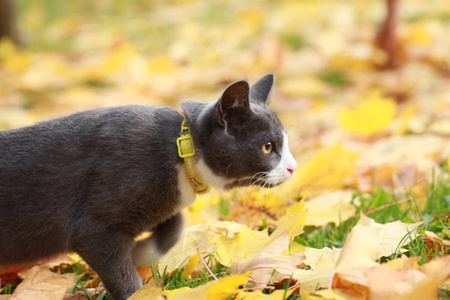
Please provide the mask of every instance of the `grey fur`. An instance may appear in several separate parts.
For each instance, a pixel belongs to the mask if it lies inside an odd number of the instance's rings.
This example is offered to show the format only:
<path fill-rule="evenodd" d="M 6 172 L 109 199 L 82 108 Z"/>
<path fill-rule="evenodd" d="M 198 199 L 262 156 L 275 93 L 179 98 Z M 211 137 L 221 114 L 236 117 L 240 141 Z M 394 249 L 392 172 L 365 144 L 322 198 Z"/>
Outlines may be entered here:
<path fill-rule="evenodd" d="M 177 167 L 184 162 L 178 157 L 176 144 L 183 116 L 172 108 L 133 105 L 85 111 L 23 128 L 0 132 L 0 242 L 0 265 L 17 264 L 41 259 L 65 252 L 78 252 L 99 275 L 115 299 L 122 300 L 134 293 L 142 285 L 133 263 L 134 249 L 154 241 L 159 252 L 166 253 L 177 241 L 183 225 Z M 182 107 L 192 131 L 198 160 L 203 160 L 214 173 L 227 179 L 230 187 L 248 184 L 251 177 L 258 172 L 271 170 L 280 160 L 283 127 L 274 112 L 268 109 L 262 99 L 269 96 L 268 80 L 260 86 L 249 88 L 247 83 L 241 81 L 230 86 L 219 100 L 212 103 L 184 102 Z M 261 155 L 260 145 L 270 140 L 276 145 L 273 155 Z M 147 229 L 155 232 L 149 239 L 135 243 L 134 238 Z M 250 101 L 248 95 L 257 95 L 255 101 Z M 234 105 L 232 97 L 239 100 L 240 105 Z"/>

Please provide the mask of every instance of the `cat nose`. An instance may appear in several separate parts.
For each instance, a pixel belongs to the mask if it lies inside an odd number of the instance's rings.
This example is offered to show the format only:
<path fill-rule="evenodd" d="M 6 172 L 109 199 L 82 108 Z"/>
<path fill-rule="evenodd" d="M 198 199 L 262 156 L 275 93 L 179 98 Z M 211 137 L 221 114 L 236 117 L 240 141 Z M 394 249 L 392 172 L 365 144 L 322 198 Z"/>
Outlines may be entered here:
<path fill-rule="evenodd" d="M 297 166 L 293 166 L 295 167 L 288 167 L 287 169 L 290 173 L 292 176 L 294 174 L 297 168 Z"/>

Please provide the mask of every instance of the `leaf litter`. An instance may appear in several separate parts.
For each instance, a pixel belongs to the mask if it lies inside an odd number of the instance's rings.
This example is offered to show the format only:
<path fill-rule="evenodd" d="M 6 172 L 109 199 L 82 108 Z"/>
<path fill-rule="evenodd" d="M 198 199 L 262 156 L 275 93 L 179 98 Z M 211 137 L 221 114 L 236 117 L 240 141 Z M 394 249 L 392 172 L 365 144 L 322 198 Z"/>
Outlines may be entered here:
<path fill-rule="evenodd" d="M 430 3 L 414 0 L 402 3 L 400 24 L 397 31 L 399 65 L 393 69 L 380 69 L 387 57 L 373 46 L 373 39 L 383 17 L 383 1 L 265 1 L 249 4 L 234 1 L 216 4 L 193 0 L 152 6 L 146 18 L 137 15 L 129 25 L 118 15 L 111 15 L 96 23 L 73 7 L 75 14 L 57 17 L 46 25 L 40 24 L 45 13 L 36 4 L 28 4 L 19 10 L 25 27 L 37 29 L 30 37 L 30 47 L 20 49 L 4 39 L 0 44 L 0 129 L 14 128 L 84 109 L 132 103 L 175 106 L 180 99 L 211 101 L 225 84 L 244 77 L 257 78 L 263 73 L 274 72 L 277 78 L 272 104 L 288 127 L 292 151 L 299 163 L 299 169 L 292 181 L 274 190 L 245 189 L 225 193 L 216 191 L 201 197 L 186 212 L 189 226 L 178 244 L 154 268 L 170 272 L 181 270 L 187 279 L 206 272 L 204 260 L 227 267 L 230 274 L 197 287 L 168 290 L 149 275 L 148 282 L 132 299 L 208 299 L 299 299 L 346 299 L 350 296 L 360 299 L 436 299 L 438 287 L 449 278 L 448 194 L 437 195 L 441 215 L 424 215 L 433 195 L 431 189 L 440 177 L 448 185 L 450 149 L 449 133 L 450 99 L 450 38 L 450 10 L 445 1 L 434 0 Z M 36 288 L 40 281 L 28 274 L 13 294 L 0 297 L 13 299 L 23 293 L 34 292 L 27 299 L 48 299 L 46 292 L 61 300 L 67 288 L 75 285 L 72 277 L 32 268 L 44 277 L 45 288 Z M 357 219 L 341 247 L 312 248 L 296 243 L 297 235 L 310 233 L 306 227 L 320 229 L 332 224 L 339 226 Z M 395 206 L 409 212 L 399 220 L 374 221 L 380 213 Z M 401 245 L 422 240 L 427 246 L 426 261 L 422 261 L 409 250 Z M 417 234 L 420 221 L 441 220 L 439 234 L 428 231 Z M 393 195 L 394 202 L 376 204 L 379 187 Z M 19 273 L 16 269 L 2 269 L 0 291 L 6 291 L 5 275 Z M 60 271 L 75 260 L 68 260 L 45 267 Z M 101 15 L 110 4 L 105 3 L 90 7 Z M 373 206 L 359 203 L 368 195 L 372 195 Z M 66 42 L 53 48 L 55 37 Z M 122 6 L 129 14 L 134 5 Z"/>

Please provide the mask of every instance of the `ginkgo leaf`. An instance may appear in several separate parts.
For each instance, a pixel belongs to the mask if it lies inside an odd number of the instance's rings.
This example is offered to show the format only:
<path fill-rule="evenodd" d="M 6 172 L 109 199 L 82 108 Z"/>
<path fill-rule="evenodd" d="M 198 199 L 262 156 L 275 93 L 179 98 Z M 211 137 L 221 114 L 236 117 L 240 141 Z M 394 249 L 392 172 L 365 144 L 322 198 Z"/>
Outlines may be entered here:
<path fill-rule="evenodd" d="M 10 299 L 15 300 L 54 299 L 54 300 L 63 299 L 66 290 L 74 286 L 76 281 L 76 275 L 70 273 L 62 275 L 51 272 L 49 269 L 38 266 L 34 266 L 27 274 L 23 282 L 18 285 Z"/>

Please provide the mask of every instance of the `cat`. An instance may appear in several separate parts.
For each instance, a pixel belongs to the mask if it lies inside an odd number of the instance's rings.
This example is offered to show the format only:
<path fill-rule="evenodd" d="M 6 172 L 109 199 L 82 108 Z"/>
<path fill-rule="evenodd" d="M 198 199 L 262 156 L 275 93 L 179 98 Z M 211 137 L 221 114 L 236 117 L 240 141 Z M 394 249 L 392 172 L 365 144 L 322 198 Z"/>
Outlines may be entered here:
<path fill-rule="evenodd" d="M 181 210 L 195 200 L 197 187 L 201 187 L 203 193 L 210 186 L 225 189 L 255 184 L 265 187 L 274 187 L 290 179 L 298 166 L 289 151 L 287 134 L 277 115 L 267 107 L 274 80 L 273 74 L 267 74 L 251 87 L 246 81 L 238 81 L 228 86 L 218 100 L 210 103 L 188 101 L 181 103 L 183 115 L 171 108 L 142 105 L 132 105 L 94 109 L 39 123 L 32 126 L 0 132 L 0 265 L 18 264 L 43 259 L 63 252 L 77 252 L 101 278 L 113 298 L 119 300 L 126 299 L 143 285 L 134 265 L 149 265 L 163 255 L 177 242 L 184 225 Z M 177 147 L 190 139 L 196 153 L 189 158 L 181 158 L 185 153 Z M 145 231 L 154 231 L 149 238 L 135 242 L 135 238 Z"/>

